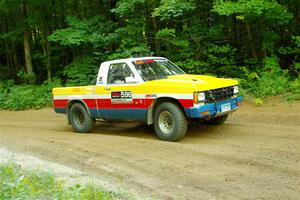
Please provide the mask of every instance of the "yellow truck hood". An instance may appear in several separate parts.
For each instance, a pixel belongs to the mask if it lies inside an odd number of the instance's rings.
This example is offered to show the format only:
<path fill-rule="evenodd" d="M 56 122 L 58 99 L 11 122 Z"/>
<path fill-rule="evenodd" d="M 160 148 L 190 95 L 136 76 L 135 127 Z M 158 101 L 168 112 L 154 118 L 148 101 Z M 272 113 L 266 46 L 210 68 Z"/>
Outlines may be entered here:
<path fill-rule="evenodd" d="M 162 87 L 173 88 L 176 90 L 182 90 L 182 89 L 188 92 L 189 91 L 204 91 L 209 90 L 238 85 L 238 81 L 233 79 L 223 78 L 217 78 L 212 76 L 198 75 L 193 75 L 183 74 L 181 75 L 177 75 L 169 76 L 168 78 L 156 80 L 147 82 L 147 84 L 151 85 L 153 87 L 157 86 Z"/>

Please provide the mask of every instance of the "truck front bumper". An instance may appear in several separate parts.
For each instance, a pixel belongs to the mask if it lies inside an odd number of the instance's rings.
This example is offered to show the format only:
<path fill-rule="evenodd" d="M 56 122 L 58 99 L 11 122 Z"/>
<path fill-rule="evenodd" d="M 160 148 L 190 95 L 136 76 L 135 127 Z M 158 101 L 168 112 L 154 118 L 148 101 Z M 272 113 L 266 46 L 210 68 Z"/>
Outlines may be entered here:
<path fill-rule="evenodd" d="M 219 102 L 204 104 L 206 105 L 196 106 L 195 106 L 191 108 L 185 109 L 186 114 L 188 118 L 212 118 L 227 114 L 236 111 L 241 104 L 242 100 L 243 100 L 242 97 L 237 97 L 235 98 Z"/>

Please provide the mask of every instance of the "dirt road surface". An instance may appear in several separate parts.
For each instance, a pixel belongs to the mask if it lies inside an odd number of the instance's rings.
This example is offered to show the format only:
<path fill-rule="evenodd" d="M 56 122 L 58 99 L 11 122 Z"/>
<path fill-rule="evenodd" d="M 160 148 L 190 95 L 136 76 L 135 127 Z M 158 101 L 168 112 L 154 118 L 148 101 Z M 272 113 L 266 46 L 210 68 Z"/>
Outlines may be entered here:
<path fill-rule="evenodd" d="M 24 153 L 82 171 L 90 175 L 110 182 L 124 190 L 133 191 L 138 198 L 169 199 L 231 199 L 300 199 L 300 103 L 283 103 L 270 101 L 261 107 L 245 104 L 221 126 L 201 125 L 194 125 L 189 129 L 185 138 L 179 142 L 166 142 L 158 140 L 152 128 L 138 123 L 118 123 L 98 122 L 95 130 L 89 134 L 79 134 L 73 133 L 71 127 L 67 125 L 65 116 L 56 114 L 50 109 L 23 111 L 0 111 L 0 147 L 16 152 Z"/>

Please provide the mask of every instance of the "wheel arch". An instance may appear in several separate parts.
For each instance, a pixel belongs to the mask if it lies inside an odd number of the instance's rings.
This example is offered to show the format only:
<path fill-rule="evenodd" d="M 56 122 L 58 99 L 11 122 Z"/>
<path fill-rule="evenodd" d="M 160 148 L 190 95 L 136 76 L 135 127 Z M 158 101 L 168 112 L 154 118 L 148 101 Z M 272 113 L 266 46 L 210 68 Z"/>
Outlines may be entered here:
<path fill-rule="evenodd" d="M 68 124 L 71 124 L 70 119 L 70 110 L 73 104 L 78 103 L 82 104 L 85 108 L 89 116 L 91 117 L 91 114 L 89 109 L 88 108 L 87 104 L 81 99 L 71 99 L 68 101 L 67 108 L 67 116 Z"/>
<path fill-rule="evenodd" d="M 177 99 L 170 97 L 160 97 L 156 99 L 147 110 L 147 123 L 148 125 L 153 124 L 153 117 L 155 109 L 162 103 L 166 102 L 170 102 L 176 104 L 183 112 L 186 117 L 187 117 L 186 113 L 183 106 Z"/>

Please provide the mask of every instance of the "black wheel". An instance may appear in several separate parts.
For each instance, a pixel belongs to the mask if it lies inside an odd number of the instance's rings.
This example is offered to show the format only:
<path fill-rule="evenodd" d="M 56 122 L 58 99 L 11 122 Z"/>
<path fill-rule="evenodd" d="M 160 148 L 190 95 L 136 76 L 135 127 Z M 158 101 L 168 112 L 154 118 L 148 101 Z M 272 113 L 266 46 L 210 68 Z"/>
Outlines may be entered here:
<path fill-rule="evenodd" d="M 224 115 L 223 115 L 212 119 L 207 122 L 209 124 L 216 125 L 220 125 L 224 123 L 227 119 L 228 118 L 228 114 Z"/>
<path fill-rule="evenodd" d="M 185 136 L 187 129 L 187 120 L 182 110 L 176 104 L 168 102 L 164 102 L 159 105 L 155 110 L 154 115 L 154 127 L 155 131 L 160 139 L 170 141 L 176 141 L 181 139 Z"/>
<path fill-rule="evenodd" d="M 70 121 L 72 126 L 75 131 L 81 133 L 85 133 L 89 132 L 93 129 L 95 124 L 95 120 L 90 117 L 87 111 L 83 105 L 79 103 L 76 103 L 72 105 L 70 111 Z"/>

